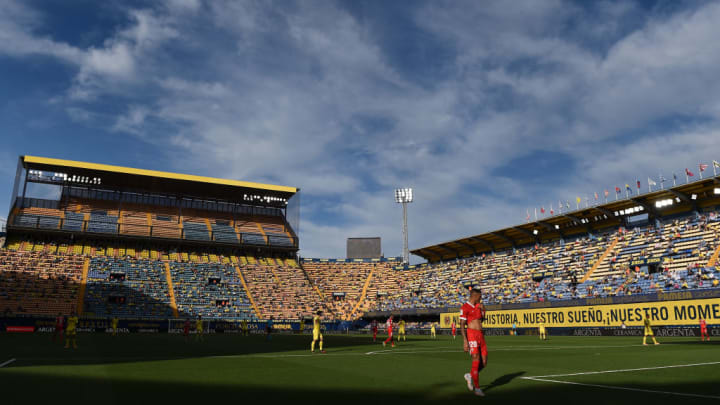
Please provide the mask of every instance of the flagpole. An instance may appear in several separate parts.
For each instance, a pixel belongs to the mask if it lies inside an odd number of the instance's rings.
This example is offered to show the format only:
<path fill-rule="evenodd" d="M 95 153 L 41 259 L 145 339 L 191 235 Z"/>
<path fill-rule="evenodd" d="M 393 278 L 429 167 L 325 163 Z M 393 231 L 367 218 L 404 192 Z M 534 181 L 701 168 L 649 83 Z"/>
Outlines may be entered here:
<path fill-rule="evenodd" d="M 699 173 L 701 181 L 703 178 L 703 171 L 700 165 L 699 168 L 700 170 L 698 171 L 701 173 Z"/>
<path fill-rule="evenodd" d="M 535 206 L 534 211 L 535 222 L 536 220 L 537 222 L 537 209 Z"/>

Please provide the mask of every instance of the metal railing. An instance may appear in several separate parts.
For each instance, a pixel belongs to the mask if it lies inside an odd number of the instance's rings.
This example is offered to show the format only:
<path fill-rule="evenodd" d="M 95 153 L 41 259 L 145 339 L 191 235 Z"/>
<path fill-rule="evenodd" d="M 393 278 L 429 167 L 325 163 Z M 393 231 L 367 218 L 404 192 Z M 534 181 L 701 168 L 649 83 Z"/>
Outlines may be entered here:
<path fill-rule="evenodd" d="M 285 247 L 297 247 L 297 238 L 271 234 L 265 235 L 258 233 L 252 233 L 191 229 L 187 229 L 176 226 L 143 225 L 137 224 L 123 224 L 116 222 L 80 219 L 76 218 L 64 218 L 31 214 L 20 214 L 13 217 L 11 223 L 12 227 L 42 230 L 52 230 L 123 236 L 131 236 L 170 239 L 179 239 L 191 241 L 200 241 L 227 243 L 248 246 Z"/>

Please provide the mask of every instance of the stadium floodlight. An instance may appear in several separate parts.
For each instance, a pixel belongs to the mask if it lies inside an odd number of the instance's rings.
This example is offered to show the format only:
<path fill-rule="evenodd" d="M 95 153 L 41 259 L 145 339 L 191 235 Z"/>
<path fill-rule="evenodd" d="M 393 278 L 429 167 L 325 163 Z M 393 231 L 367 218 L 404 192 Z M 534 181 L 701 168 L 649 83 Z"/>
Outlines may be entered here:
<path fill-rule="evenodd" d="M 407 204 L 413 202 L 413 192 L 412 188 L 399 188 L 395 190 L 395 199 L 396 203 L 402 204 L 403 210 L 403 226 L 402 230 L 403 238 L 403 259 L 404 263 L 409 263 L 408 235 L 407 218 Z"/>
<path fill-rule="evenodd" d="M 561 229 L 560 228 L 560 227 L 557 223 L 555 226 L 556 231 L 557 230 Z"/>
<path fill-rule="evenodd" d="M 696 200 L 697 198 L 697 194 L 692 194 L 691 196 L 691 200 Z"/>
<path fill-rule="evenodd" d="M 531 232 L 533 232 L 533 235 L 537 235 L 538 234 L 538 230 L 536 229 L 535 229 Z"/>
<path fill-rule="evenodd" d="M 720 188 L 714 188 L 714 194 L 716 195 L 720 195 Z"/>
<path fill-rule="evenodd" d="M 395 190 L 395 199 L 396 203 L 409 203 L 413 202 L 413 192 L 412 188 L 401 188 Z"/>

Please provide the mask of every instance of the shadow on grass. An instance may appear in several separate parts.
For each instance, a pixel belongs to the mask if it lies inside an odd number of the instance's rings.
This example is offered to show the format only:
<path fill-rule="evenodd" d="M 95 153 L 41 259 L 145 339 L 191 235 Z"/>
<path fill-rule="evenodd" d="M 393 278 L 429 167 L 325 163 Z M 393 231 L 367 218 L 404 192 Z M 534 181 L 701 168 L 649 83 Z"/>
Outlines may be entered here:
<path fill-rule="evenodd" d="M 684 404 L 705 403 L 709 400 L 632 391 L 620 391 L 591 387 L 550 384 L 519 380 L 508 386 L 521 372 L 507 375 L 498 379 L 495 387 L 503 389 L 492 390 L 481 400 L 465 390 L 464 384 L 459 382 L 457 389 L 430 384 L 424 389 L 410 389 L 382 390 L 369 386 L 363 389 L 338 389 L 332 387 L 345 382 L 328 380 L 323 388 L 292 388 L 268 381 L 268 386 L 251 386 L 239 381 L 233 384 L 151 381 L 142 381 L 125 378 L 93 378 L 73 376 L 15 372 L 10 369 L 0 370 L 3 403 L 14 404 L 24 403 L 85 404 L 185 404 L 225 403 L 300 404 L 366 404 L 370 403 L 395 404 L 435 404 L 456 403 L 513 404 L 525 403 L 542 404 L 561 404 L 581 401 L 583 405 L 606 404 L 634 404 L 651 402 L 655 404 L 675 404 L 680 400 Z M 707 393 L 710 388 L 708 384 L 659 385 L 647 384 L 641 388 L 650 390 Z M 307 381 L 308 376 L 298 376 L 299 381 Z M 317 385 L 316 381 L 307 385 Z"/>
<path fill-rule="evenodd" d="M 493 389 L 507 384 L 511 382 L 515 379 L 525 374 L 525 371 L 521 371 L 514 373 L 506 374 L 502 376 L 497 378 L 484 388 L 483 387 L 484 391 L 489 391 Z"/>
<path fill-rule="evenodd" d="M 116 336 L 98 333 L 78 334 L 77 341 L 79 349 L 63 349 L 63 342 L 51 342 L 51 334 L 0 334 L 0 362 L 12 358 L 17 358 L 16 366 L 109 364 L 114 363 L 188 359 L 218 356 L 270 355 L 277 353 L 309 354 L 312 337 L 308 335 L 274 335 L 272 341 L 266 341 L 264 335 L 256 334 L 245 336 L 230 334 L 206 335 L 203 341 L 196 341 L 194 334 L 187 342 L 182 335 L 172 334 L 123 334 Z M 325 335 L 325 347 L 331 354 L 335 352 L 349 352 L 358 347 L 365 346 L 370 350 L 379 350 L 383 347 L 378 344 L 372 344 L 370 338 L 354 336 Z"/>

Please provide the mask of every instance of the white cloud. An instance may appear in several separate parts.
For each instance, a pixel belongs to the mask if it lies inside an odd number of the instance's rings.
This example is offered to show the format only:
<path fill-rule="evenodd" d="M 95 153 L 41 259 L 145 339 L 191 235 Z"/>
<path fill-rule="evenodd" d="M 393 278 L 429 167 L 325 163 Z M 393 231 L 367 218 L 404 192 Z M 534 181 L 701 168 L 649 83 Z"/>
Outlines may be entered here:
<path fill-rule="evenodd" d="M 413 13 L 413 23 L 447 51 L 439 63 L 430 46 L 425 62 L 442 66 L 438 71 L 416 81 L 413 69 L 394 62 L 387 43 L 398 39 L 378 34 L 371 24 L 334 5 L 302 2 L 278 9 L 262 2 L 170 1 L 154 10 L 128 10 L 129 25 L 118 28 L 99 48 L 81 48 L 32 33 L 41 17 L 14 4 L 26 25 L 0 18 L 0 51 L 20 58 L 33 54 L 49 55 L 79 68 L 68 94 L 79 100 L 102 100 L 103 95 L 125 99 L 110 129 L 136 135 L 177 157 L 178 170 L 298 186 L 305 193 L 301 240 L 304 256 L 338 256 L 343 254 L 345 237 L 382 235 L 388 256 L 400 252 L 399 212 L 391 197 L 396 186 L 415 186 L 418 199 L 411 207 L 411 247 L 520 223 L 531 204 L 569 199 L 633 179 L 636 173 L 653 173 L 708 158 L 717 134 L 720 101 L 717 68 L 720 52 L 712 40 L 720 35 L 720 6 L 712 4 L 666 16 L 644 15 L 629 26 L 624 21 L 641 13 L 635 5 L 599 2 L 590 12 L 562 1 L 536 2 L 431 3 Z M 557 169 L 556 177 L 533 185 L 519 175 L 493 177 L 499 169 L 537 151 L 553 151 L 574 157 L 574 171 Z M 79 122 L 94 121 L 86 106 L 70 103 L 67 112 Z M 684 126 L 656 124 L 677 115 L 693 118 Z M 656 137 L 649 138 L 652 128 L 660 128 Z"/>

